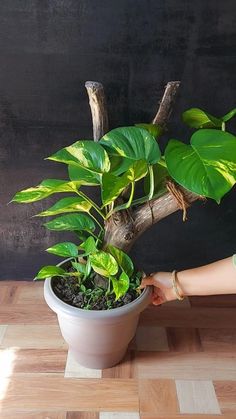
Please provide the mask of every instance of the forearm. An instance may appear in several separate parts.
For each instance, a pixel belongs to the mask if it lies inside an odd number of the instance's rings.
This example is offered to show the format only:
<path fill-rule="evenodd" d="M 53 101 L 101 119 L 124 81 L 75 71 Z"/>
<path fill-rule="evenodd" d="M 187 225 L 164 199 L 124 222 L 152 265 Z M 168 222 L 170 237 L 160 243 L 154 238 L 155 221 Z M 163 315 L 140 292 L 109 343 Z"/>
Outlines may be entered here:
<path fill-rule="evenodd" d="M 179 285 L 184 295 L 205 295 L 228 294 L 236 294 L 236 267 L 234 266 L 232 256 L 225 259 L 200 267 L 194 269 L 190 269 L 178 272 L 178 279 Z"/>

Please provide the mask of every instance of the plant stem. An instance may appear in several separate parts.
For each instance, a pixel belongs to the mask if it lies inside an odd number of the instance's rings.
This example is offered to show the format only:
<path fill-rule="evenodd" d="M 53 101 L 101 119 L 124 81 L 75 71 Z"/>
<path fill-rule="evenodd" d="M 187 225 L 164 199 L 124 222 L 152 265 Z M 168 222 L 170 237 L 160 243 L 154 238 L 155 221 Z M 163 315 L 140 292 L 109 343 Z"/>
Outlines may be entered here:
<path fill-rule="evenodd" d="M 222 122 L 221 130 L 224 131 L 226 130 L 226 126 L 225 122 Z"/>
<path fill-rule="evenodd" d="M 89 213 L 90 217 L 96 222 L 102 232 L 104 232 L 104 228 L 103 227 L 93 214 L 90 212 Z"/>
<path fill-rule="evenodd" d="M 125 209 L 129 208 L 130 207 L 134 196 L 135 182 L 132 182 L 131 185 L 131 191 L 129 199 L 127 203 L 126 204 Z"/>
<path fill-rule="evenodd" d="M 111 282 L 110 276 L 108 279 L 108 287 L 106 292 L 106 296 L 110 294 Z"/>
<path fill-rule="evenodd" d="M 150 165 L 148 168 L 149 172 L 150 182 L 150 187 L 148 196 L 148 200 L 151 200 L 153 196 L 154 190 L 154 179 L 153 166 Z"/>
<path fill-rule="evenodd" d="M 90 203 L 100 216 L 105 220 L 106 218 L 105 216 L 97 204 L 88 197 L 81 191 L 76 191 L 77 194 L 83 198 L 89 203 Z"/>
<path fill-rule="evenodd" d="M 106 219 L 108 219 L 114 211 L 115 212 L 126 209 L 128 209 L 131 205 L 133 199 L 135 186 L 135 182 L 132 182 L 131 185 L 131 190 L 129 200 L 124 204 L 120 205 L 109 211 L 109 212 L 106 217 Z"/>

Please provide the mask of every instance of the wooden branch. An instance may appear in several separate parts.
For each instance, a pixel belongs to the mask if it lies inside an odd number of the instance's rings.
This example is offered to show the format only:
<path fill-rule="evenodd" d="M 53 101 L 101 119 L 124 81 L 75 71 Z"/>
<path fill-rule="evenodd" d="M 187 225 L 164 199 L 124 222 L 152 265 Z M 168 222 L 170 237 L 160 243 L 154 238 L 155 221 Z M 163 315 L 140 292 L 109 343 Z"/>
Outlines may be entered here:
<path fill-rule="evenodd" d="M 123 215 L 124 211 L 120 212 L 118 217 L 116 213 L 107 221 L 104 244 L 109 243 L 122 249 L 125 251 L 129 251 L 134 243 L 141 234 L 156 223 L 167 216 L 180 209 L 177 201 L 176 201 L 171 193 L 166 193 L 158 198 L 147 202 L 143 205 L 136 208 L 132 213 Z M 186 202 L 189 204 L 199 199 L 203 199 L 200 196 L 181 188 L 183 194 Z"/>
<path fill-rule="evenodd" d="M 93 129 L 93 133 L 94 141 L 98 141 L 108 130 L 108 115 L 107 108 L 106 99 L 103 86 L 101 83 L 92 81 L 87 81 L 85 84 L 89 98 L 89 102 L 91 110 L 92 115 Z"/>
<path fill-rule="evenodd" d="M 175 101 L 177 92 L 180 85 L 180 81 L 172 81 L 167 83 L 163 97 L 156 115 L 151 123 L 160 125 L 166 127 L 168 121 L 172 112 L 174 103 Z"/>

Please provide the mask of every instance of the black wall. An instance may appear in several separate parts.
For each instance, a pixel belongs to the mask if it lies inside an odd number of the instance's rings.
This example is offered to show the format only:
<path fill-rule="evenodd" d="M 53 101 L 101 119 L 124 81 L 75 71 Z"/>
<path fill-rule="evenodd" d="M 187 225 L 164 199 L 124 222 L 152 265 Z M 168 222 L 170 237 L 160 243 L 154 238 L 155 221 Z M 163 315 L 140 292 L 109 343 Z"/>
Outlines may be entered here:
<path fill-rule="evenodd" d="M 44 201 L 30 205 L 7 204 L 16 191 L 39 183 L 42 179 L 52 177 L 63 178 L 65 168 L 42 158 L 80 138 L 91 138 L 92 133 L 89 107 L 84 85 L 85 80 L 98 80 L 104 84 L 108 98 L 111 127 L 146 121 L 150 121 L 154 114 L 166 83 L 170 80 L 181 80 L 182 86 L 171 121 L 169 135 L 186 140 L 190 133 L 178 122 L 182 111 L 191 106 L 201 107 L 216 115 L 224 114 L 235 105 L 236 79 L 235 75 L 236 19 L 236 5 L 234 0 L 118 0 L 1 0 L 0 5 L 0 163 L 1 167 L 0 188 L 0 279 L 31 279 L 41 266 L 58 260 L 44 253 L 44 249 L 62 239 L 61 233 L 53 234 L 42 227 L 42 219 L 30 218 L 49 204 Z M 235 219 L 236 201 L 235 189 L 223 199 L 221 207 L 212 201 L 194 204 L 188 212 L 188 221 L 183 223 L 180 211 L 162 221 L 140 239 L 133 250 L 134 257 L 145 270 L 183 268 L 203 264 L 231 254 L 236 251 L 236 226 Z"/>

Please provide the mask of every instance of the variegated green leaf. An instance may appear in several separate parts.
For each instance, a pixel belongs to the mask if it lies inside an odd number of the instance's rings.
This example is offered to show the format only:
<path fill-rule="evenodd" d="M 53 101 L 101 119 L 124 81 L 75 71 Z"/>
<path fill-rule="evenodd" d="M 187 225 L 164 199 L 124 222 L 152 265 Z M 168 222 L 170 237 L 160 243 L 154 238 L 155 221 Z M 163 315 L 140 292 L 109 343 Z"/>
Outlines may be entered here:
<path fill-rule="evenodd" d="M 86 201 L 82 198 L 78 196 L 79 197 L 71 197 L 63 198 L 57 202 L 52 206 L 46 210 L 36 215 L 39 216 L 51 216 L 60 214 L 64 213 L 77 212 L 89 212 L 91 208 L 91 204 Z"/>

